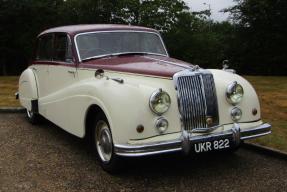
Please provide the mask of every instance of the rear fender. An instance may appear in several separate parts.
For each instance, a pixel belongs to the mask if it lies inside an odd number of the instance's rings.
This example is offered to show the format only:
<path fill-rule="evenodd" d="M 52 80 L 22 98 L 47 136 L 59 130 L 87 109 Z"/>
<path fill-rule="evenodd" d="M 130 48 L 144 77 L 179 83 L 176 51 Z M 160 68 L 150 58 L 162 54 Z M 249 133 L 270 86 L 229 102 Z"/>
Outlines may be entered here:
<path fill-rule="evenodd" d="M 32 69 L 28 68 L 21 74 L 19 81 L 19 98 L 21 105 L 29 110 L 33 109 L 32 108 L 31 100 L 37 100 L 38 98 L 38 91 L 36 79 L 35 75 Z"/>

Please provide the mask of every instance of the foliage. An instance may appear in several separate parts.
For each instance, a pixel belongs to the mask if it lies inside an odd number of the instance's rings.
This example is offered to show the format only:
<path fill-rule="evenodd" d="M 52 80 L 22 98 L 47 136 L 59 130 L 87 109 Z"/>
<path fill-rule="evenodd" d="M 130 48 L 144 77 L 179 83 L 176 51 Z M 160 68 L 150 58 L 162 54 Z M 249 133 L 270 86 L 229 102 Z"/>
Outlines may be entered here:
<path fill-rule="evenodd" d="M 188 8 L 183 1 L 179 0 L 175 1 L 176 0 L 147 0 L 143 1 L 135 0 L 124 0 L 120 1 L 117 1 L 116 7 L 113 20 L 122 23 L 126 23 L 134 25 L 140 25 L 150 27 L 157 29 L 161 31 L 167 31 L 171 29 L 174 24 L 178 21 L 178 16 L 183 12 L 188 10 Z"/>
<path fill-rule="evenodd" d="M 235 22 L 237 43 L 240 46 L 234 50 L 236 53 L 233 58 L 237 63 L 241 64 L 241 71 L 247 73 L 251 71 L 257 71 L 263 74 L 277 74 L 286 75 L 287 47 L 287 40 L 286 36 L 287 32 L 287 0 L 236 0 L 238 4 L 230 9 L 224 10 L 231 12 L 233 21 Z"/>
<path fill-rule="evenodd" d="M 145 26 L 158 29 L 162 34 L 166 43 L 171 56 L 208 68 L 221 67 L 221 61 L 225 59 L 231 60 L 231 66 L 245 74 L 284 74 L 286 70 L 285 62 L 287 58 L 286 25 L 286 1 L 282 0 L 237 0 L 237 5 L 224 11 L 231 12 L 233 22 L 215 22 L 208 19 L 211 10 L 199 12 L 191 12 L 182 0 L 0 0 L 0 74 L 19 74 L 27 65 L 33 54 L 33 49 L 36 37 L 40 32 L 48 28 L 64 25 L 96 23 L 119 23 Z"/>

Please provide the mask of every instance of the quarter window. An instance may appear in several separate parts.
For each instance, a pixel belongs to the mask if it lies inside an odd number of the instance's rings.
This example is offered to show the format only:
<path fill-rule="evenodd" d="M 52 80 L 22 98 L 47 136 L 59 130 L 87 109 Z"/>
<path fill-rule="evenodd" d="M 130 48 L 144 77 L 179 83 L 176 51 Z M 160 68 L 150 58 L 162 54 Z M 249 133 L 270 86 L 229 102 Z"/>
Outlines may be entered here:
<path fill-rule="evenodd" d="M 51 35 L 45 35 L 41 37 L 40 36 L 38 43 L 38 49 L 36 59 L 39 60 L 46 60 L 51 61 L 52 59 L 53 42 L 53 36 Z"/>
<path fill-rule="evenodd" d="M 58 61 L 72 63 L 72 58 L 71 43 L 70 39 L 66 34 L 62 33 L 58 33 L 54 34 L 50 34 L 46 35 L 40 37 L 38 41 L 38 48 L 37 53 L 36 60 L 55 61 Z"/>

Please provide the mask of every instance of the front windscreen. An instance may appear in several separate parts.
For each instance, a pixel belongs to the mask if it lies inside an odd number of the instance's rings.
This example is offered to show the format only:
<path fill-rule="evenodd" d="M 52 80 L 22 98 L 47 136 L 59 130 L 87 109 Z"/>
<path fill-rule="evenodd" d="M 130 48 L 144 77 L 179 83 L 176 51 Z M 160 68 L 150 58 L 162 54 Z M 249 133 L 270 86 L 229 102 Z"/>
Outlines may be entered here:
<path fill-rule="evenodd" d="M 97 32 L 93 33 L 80 34 L 76 38 L 77 47 L 79 54 L 81 60 L 91 58 L 95 58 L 107 55 L 118 55 L 124 53 L 142 53 L 160 55 L 167 55 L 165 48 L 159 35 L 155 33 L 147 32 Z"/>

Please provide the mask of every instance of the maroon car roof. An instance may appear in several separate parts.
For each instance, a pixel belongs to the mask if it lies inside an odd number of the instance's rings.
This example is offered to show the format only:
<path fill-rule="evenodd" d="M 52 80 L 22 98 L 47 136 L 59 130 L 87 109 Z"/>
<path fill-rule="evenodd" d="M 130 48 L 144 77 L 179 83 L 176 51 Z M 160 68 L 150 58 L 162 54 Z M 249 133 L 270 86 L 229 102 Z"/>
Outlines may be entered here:
<path fill-rule="evenodd" d="M 149 28 L 137 26 L 124 25 L 114 24 L 90 24 L 88 25 L 76 25 L 64 26 L 53 28 L 46 30 L 39 34 L 39 36 L 40 36 L 47 33 L 56 32 L 62 32 L 67 33 L 73 35 L 84 32 L 99 31 L 103 31 L 122 30 L 135 30 L 142 31 L 157 32 L 156 30 Z"/>

